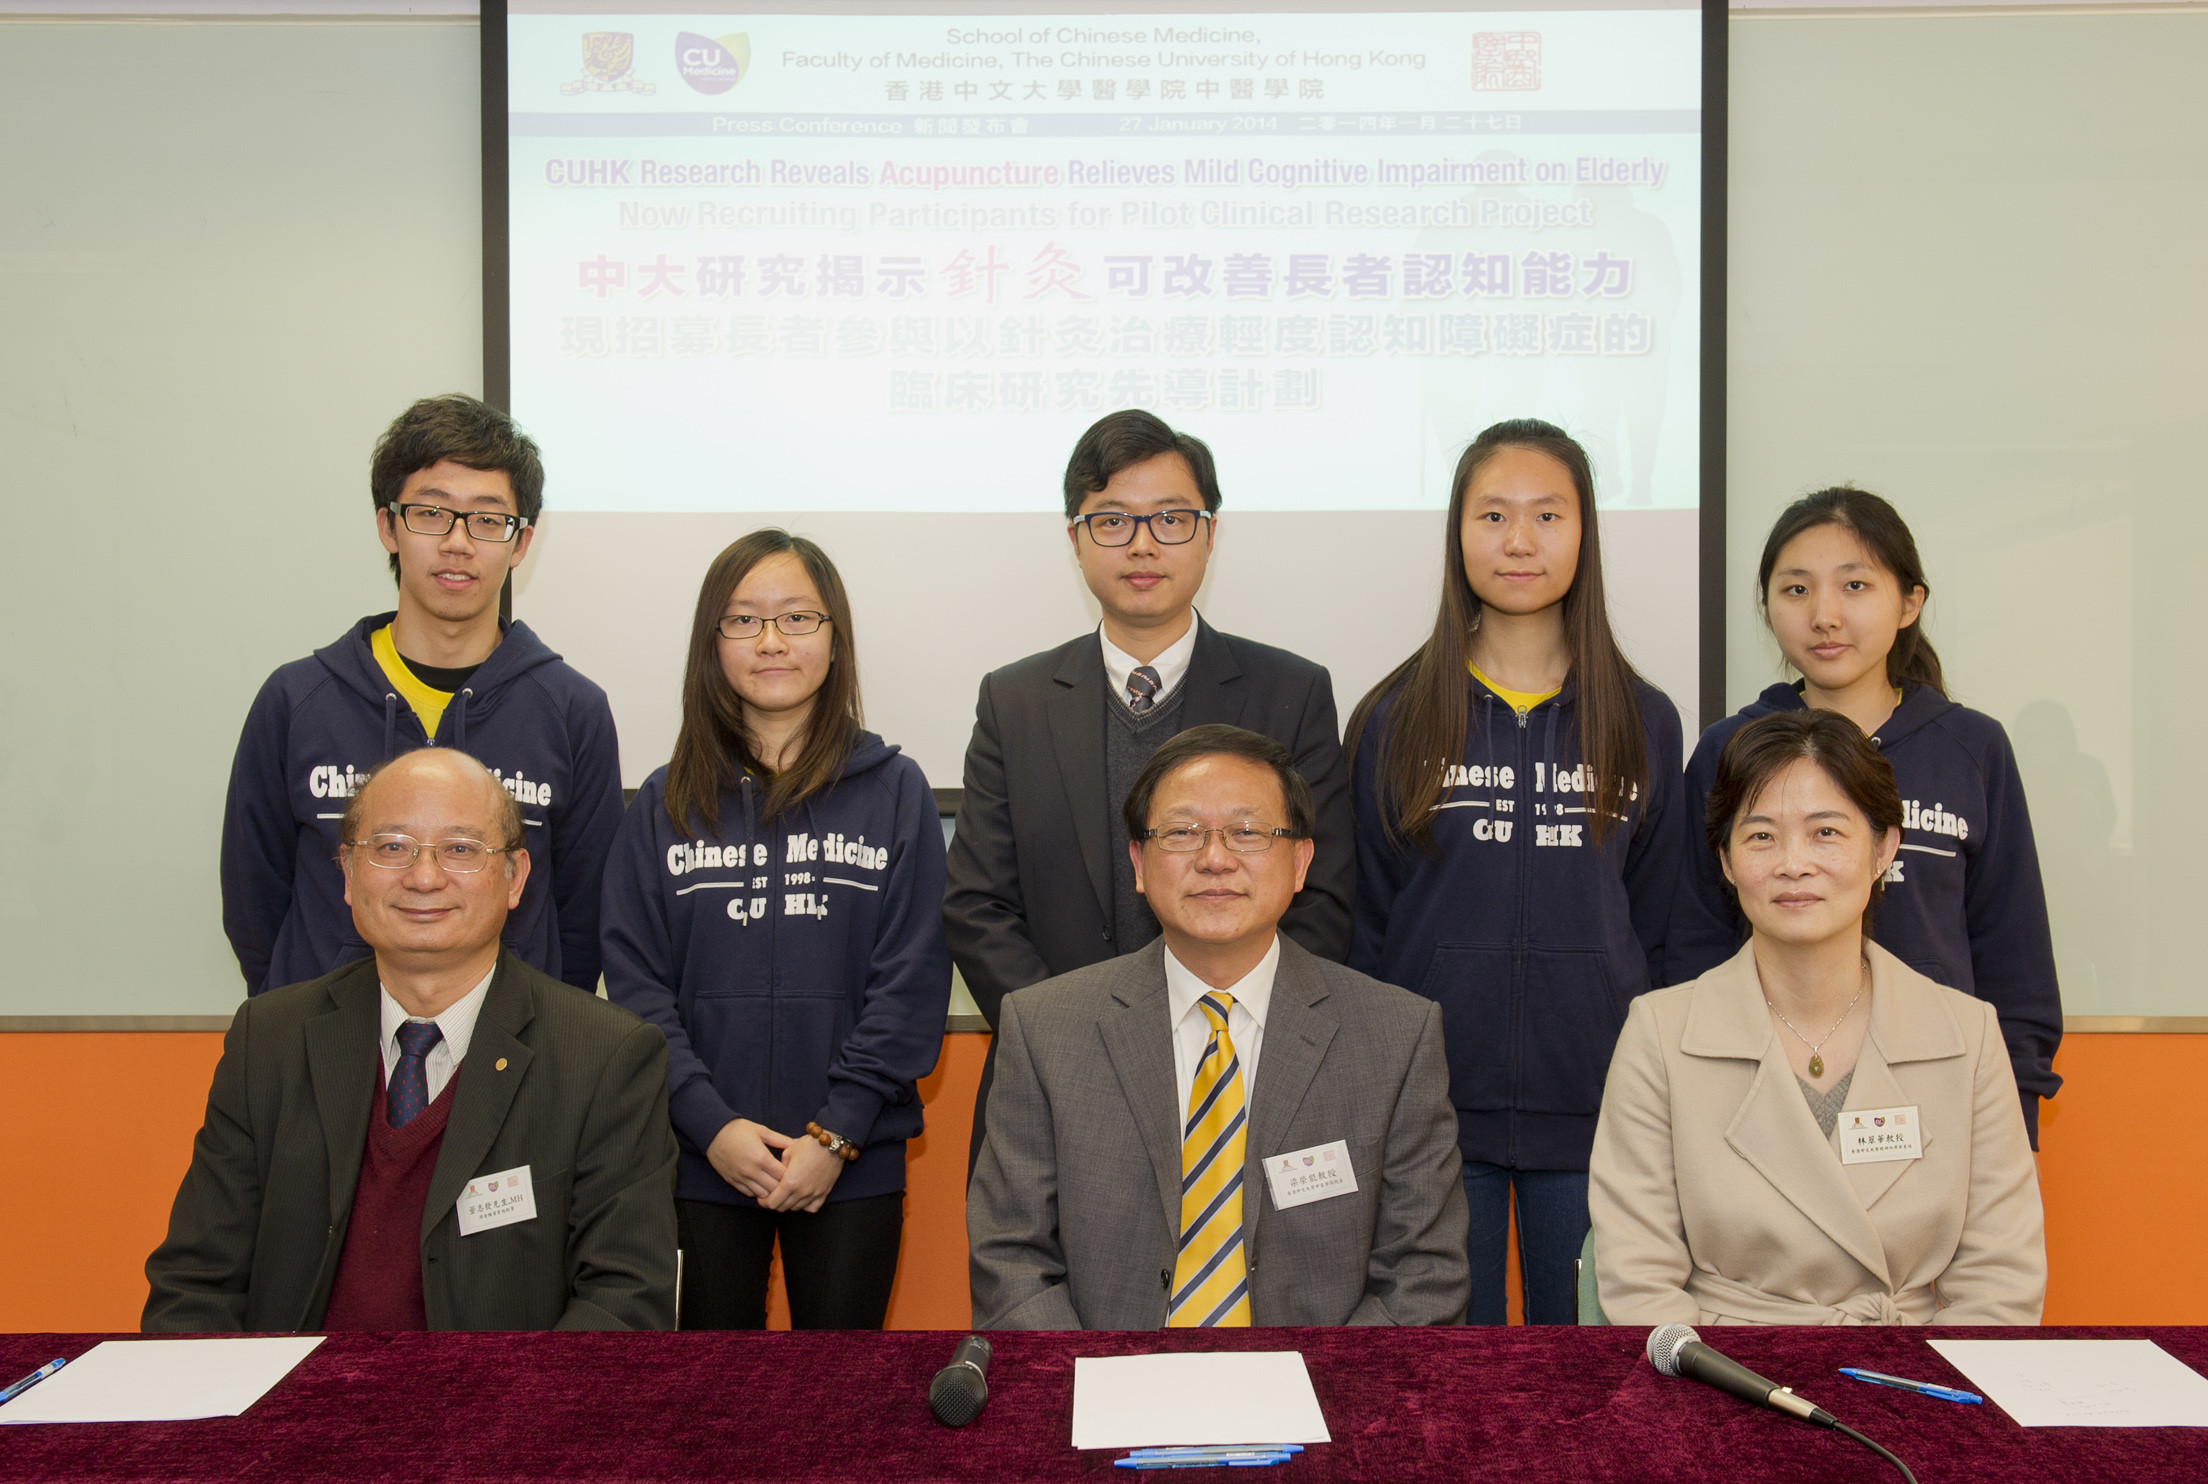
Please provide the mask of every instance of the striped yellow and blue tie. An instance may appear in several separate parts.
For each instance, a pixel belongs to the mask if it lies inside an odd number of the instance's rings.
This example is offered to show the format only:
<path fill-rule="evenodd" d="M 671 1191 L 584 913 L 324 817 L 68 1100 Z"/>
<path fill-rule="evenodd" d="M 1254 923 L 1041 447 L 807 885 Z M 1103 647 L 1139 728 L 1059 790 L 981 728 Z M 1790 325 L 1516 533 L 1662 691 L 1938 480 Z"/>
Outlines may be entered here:
<path fill-rule="evenodd" d="M 1247 1326 L 1252 1322 L 1243 1234 L 1243 1192 L 1246 1133 L 1245 1095 L 1239 1060 L 1227 1028 L 1232 996 L 1214 991 L 1197 1002 L 1210 1024 L 1210 1036 L 1193 1080 L 1184 1132 L 1180 1241 L 1172 1278 L 1168 1323 L 1172 1327 Z"/>

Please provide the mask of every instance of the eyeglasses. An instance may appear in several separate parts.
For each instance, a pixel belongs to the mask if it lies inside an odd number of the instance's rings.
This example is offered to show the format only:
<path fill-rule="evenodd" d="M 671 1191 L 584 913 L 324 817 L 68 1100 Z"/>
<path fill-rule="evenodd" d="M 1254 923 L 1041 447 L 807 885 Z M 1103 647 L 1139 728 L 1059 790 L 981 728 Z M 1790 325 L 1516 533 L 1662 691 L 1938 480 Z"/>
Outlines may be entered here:
<path fill-rule="evenodd" d="M 799 611 L 767 618 L 750 614 L 725 615 L 718 621 L 718 631 L 723 637 L 735 640 L 752 640 L 761 637 L 766 626 L 771 623 L 784 638 L 802 637 L 812 634 L 831 621 L 827 614 Z"/>
<path fill-rule="evenodd" d="M 481 871 L 493 855 L 511 852 L 511 847 L 490 847 L 482 841 L 463 837 L 455 837 L 433 842 L 422 842 L 404 834 L 386 833 L 343 843 L 363 852 L 370 864 L 386 869 L 403 870 L 412 868 L 424 848 L 432 850 L 440 866 L 449 873 L 472 874 Z"/>
<path fill-rule="evenodd" d="M 1211 512 L 1194 509 L 1167 509 L 1144 515 L 1107 511 L 1074 517 L 1072 525 L 1086 525 L 1092 543 L 1102 547 L 1125 547 L 1133 541 L 1138 527 L 1148 525 L 1153 540 L 1162 545 L 1185 544 L 1194 538 L 1201 522 L 1213 519 Z"/>
<path fill-rule="evenodd" d="M 396 507 L 407 530 L 417 534 L 444 535 L 451 531 L 456 520 L 464 519 L 467 533 L 473 539 L 497 543 L 509 542 L 531 522 L 526 518 L 500 512 L 458 512 L 431 505 L 407 504 Z"/>
<path fill-rule="evenodd" d="M 1244 854 L 1261 853 L 1270 849 L 1275 838 L 1294 838 L 1294 832 L 1286 828 L 1266 828 L 1251 822 L 1242 822 L 1217 829 L 1178 825 L 1144 831 L 1143 838 L 1156 841 L 1164 851 L 1179 853 L 1197 852 L 1207 847 L 1211 836 L 1216 833 L 1231 851 Z"/>

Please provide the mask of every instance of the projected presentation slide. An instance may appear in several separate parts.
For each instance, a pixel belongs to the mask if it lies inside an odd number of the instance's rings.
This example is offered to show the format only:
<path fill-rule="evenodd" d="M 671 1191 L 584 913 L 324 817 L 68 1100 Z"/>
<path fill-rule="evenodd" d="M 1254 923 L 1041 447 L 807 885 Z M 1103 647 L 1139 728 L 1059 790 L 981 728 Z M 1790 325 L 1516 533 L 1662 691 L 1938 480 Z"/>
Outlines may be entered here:
<path fill-rule="evenodd" d="M 1697 504 L 1701 22 L 1700 8 L 1071 12 L 710 14 L 657 8 L 552 15 L 518 0 L 509 19 L 511 408 L 544 443 L 558 509 L 613 511 L 1011 511 L 1045 506 L 1078 432 L 1110 409 L 1143 406 L 1214 444 L 1240 510 L 1418 509 L 1443 505 L 1455 453 L 1486 422 L 1521 414 L 1556 420 L 1589 443 L 1609 506 L 1683 509 Z"/>

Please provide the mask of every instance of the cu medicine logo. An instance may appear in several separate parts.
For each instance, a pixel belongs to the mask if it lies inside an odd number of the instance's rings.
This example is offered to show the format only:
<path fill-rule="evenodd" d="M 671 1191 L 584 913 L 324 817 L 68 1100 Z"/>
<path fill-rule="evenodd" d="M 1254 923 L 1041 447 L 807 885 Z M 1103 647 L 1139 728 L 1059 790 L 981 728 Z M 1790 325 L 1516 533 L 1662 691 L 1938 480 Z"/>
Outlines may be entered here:
<path fill-rule="evenodd" d="M 725 93 L 741 82 L 751 69 L 751 48 L 748 33 L 735 33 L 713 38 L 684 31 L 676 37 L 676 62 L 678 73 L 693 90 L 710 95 Z"/>

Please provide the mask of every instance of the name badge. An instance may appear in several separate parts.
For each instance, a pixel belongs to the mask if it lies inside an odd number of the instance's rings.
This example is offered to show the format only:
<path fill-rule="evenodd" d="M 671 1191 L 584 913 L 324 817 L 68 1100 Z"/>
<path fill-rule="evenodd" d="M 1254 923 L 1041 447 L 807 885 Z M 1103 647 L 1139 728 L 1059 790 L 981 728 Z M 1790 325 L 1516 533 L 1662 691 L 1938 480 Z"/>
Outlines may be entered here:
<path fill-rule="evenodd" d="M 1265 1170 L 1276 1210 L 1283 1210 L 1358 1191 L 1346 1142 L 1338 1141 L 1265 1158 Z"/>
<path fill-rule="evenodd" d="M 464 1237 L 483 1231 L 534 1219 L 537 1214 L 530 1178 L 530 1167 L 526 1164 L 509 1170 L 477 1177 L 466 1186 L 456 1204 L 460 1234 Z"/>
<path fill-rule="evenodd" d="M 1843 1164 L 1873 1163 L 1922 1158 L 1921 1125 L 1918 1106 L 1911 1106 L 1880 1109 L 1844 1110 L 1839 1115 L 1838 1133 Z"/>

